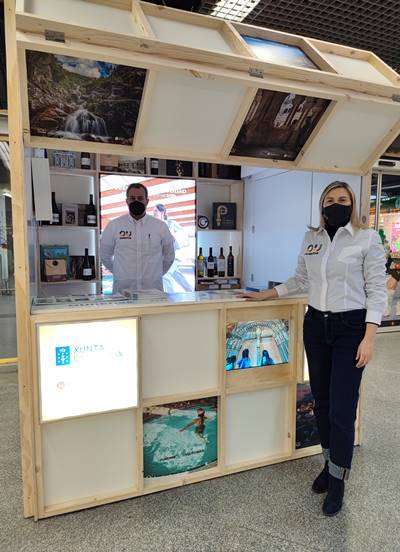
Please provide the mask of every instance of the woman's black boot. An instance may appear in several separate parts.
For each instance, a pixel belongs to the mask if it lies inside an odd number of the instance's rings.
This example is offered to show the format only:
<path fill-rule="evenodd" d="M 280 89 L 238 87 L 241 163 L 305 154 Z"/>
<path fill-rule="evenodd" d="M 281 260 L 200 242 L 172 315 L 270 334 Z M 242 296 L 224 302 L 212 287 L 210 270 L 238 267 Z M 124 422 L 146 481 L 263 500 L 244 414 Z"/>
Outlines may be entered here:
<path fill-rule="evenodd" d="M 324 493 L 328 491 L 329 477 L 329 472 L 328 461 L 326 461 L 324 467 L 318 476 L 317 476 L 312 485 L 312 489 L 314 493 L 320 494 Z"/>
<path fill-rule="evenodd" d="M 343 502 L 344 492 L 344 480 L 336 478 L 329 474 L 328 492 L 323 504 L 322 508 L 324 515 L 329 516 L 334 516 L 341 510 Z"/>

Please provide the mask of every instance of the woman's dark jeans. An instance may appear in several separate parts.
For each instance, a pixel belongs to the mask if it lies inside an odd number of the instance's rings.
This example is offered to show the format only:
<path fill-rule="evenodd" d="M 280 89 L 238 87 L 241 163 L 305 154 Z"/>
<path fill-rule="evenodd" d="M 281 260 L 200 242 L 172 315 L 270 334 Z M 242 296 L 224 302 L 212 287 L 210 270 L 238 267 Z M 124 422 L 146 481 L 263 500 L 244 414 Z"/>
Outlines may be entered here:
<path fill-rule="evenodd" d="M 313 308 L 309 307 L 304 320 L 304 343 L 308 362 L 311 388 L 315 401 L 315 411 L 322 447 L 330 450 L 330 460 L 336 465 L 347 469 L 351 468 L 355 434 L 355 424 L 360 384 L 364 368 L 356 368 L 356 356 L 358 347 L 365 334 L 365 322 L 366 310 L 356 310 L 339 313 L 324 313 Z"/>

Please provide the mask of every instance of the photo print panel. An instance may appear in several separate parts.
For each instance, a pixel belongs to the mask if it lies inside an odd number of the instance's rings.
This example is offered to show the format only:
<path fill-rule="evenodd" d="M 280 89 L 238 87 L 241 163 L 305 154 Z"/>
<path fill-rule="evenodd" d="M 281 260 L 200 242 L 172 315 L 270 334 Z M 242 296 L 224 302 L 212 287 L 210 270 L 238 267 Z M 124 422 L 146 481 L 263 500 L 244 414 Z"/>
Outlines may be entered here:
<path fill-rule="evenodd" d="M 396 157 L 400 157 L 400 136 L 398 136 L 389 147 L 385 153 L 384 155 Z"/>
<path fill-rule="evenodd" d="M 264 61 L 275 63 L 282 65 L 289 65 L 304 68 L 320 70 L 317 66 L 303 51 L 300 47 L 286 44 L 275 41 L 243 35 L 242 37 L 253 52 L 256 57 Z"/>
<path fill-rule="evenodd" d="M 225 370 L 230 371 L 269 366 L 277 364 L 285 364 L 289 362 L 289 320 L 277 319 L 276 320 L 254 321 L 227 323 L 226 330 L 226 361 Z"/>
<path fill-rule="evenodd" d="M 217 397 L 211 397 L 196 400 L 184 401 L 143 408 L 144 444 L 144 478 L 155 478 L 202 470 L 216 466 L 217 460 L 217 433 L 218 402 Z"/>
<path fill-rule="evenodd" d="M 296 449 L 304 448 L 320 444 L 320 439 L 314 412 L 315 404 L 314 398 L 312 394 L 309 382 L 297 385 L 296 414 Z"/>
<path fill-rule="evenodd" d="M 93 60 L 28 50 L 26 54 L 30 132 L 32 136 L 106 143 L 124 145 L 132 145 L 142 97 L 146 74 L 144 69 Z"/>
<path fill-rule="evenodd" d="M 267 159 L 273 159 L 291 161 L 295 160 L 322 116 L 330 104 L 330 100 L 282 92 L 271 91 L 263 89 L 259 89 L 245 119 L 231 151 L 231 155 Z"/>

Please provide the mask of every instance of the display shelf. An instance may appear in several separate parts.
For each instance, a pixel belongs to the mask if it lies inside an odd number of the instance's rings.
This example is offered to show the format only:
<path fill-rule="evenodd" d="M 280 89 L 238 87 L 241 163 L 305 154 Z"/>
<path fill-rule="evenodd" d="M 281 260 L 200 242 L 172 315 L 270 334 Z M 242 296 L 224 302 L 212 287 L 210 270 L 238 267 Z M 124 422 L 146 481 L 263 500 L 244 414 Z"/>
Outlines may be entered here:
<path fill-rule="evenodd" d="M 90 284 L 97 283 L 101 283 L 101 280 L 99 279 L 84 280 L 80 279 L 69 279 L 67 280 L 55 282 L 48 282 L 40 281 L 41 286 L 46 285 L 44 286 L 51 285 L 55 285 L 79 283 L 80 284 L 85 283 Z"/>
<path fill-rule="evenodd" d="M 99 228 L 98 226 L 94 226 L 70 225 L 54 225 L 50 224 L 48 225 L 42 225 L 38 226 L 39 230 L 43 230 L 43 229 L 47 230 L 48 228 L 55 229 L 63 230 L 67 229 L 72 230 L 83 230 L 87 229 L 94 230 L 98 230 Z"/>
<path fill-rule="evenodd" d="M 94 177 L 97 175 L 97 171 L 95 170 L 77 169 L 65 169 L 54 167 L 50 167 L 50 175 L 55 175 L 86 176 Z"/>
<path fill-rule="evenodd" d="M 219 233 L 225 232 L 226 233 L 242 233 L 242 230 L 238 230 L 220 229 L 197 229 L 197 233 L 199 234 L 204 233 L 218 232 Z"/>

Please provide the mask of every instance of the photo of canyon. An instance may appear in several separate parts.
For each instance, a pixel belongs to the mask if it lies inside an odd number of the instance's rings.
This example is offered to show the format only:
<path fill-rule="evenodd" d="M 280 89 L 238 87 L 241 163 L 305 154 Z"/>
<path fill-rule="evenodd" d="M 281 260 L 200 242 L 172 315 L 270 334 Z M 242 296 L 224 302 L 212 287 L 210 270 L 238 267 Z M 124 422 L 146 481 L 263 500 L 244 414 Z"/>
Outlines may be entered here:
<path fill-rule="evenodd" d="M 330 103 L 330 100 L 283 92 L 279 92 L 263 89 L 259 89 L 246 117 L 231 151 L 231 155 L 269 159 L 275 159 L 291 161 L 295 160 Z"/>
<path fill-rule="evenodd" d="M 26 54 L 30 127 L 30 135 L 59 139 L 66 139 L 127 145 L 132 145 L 142 97 L 146 74 L 146 70 L 138 68 L 92 60 L 28 50 Z"/>

